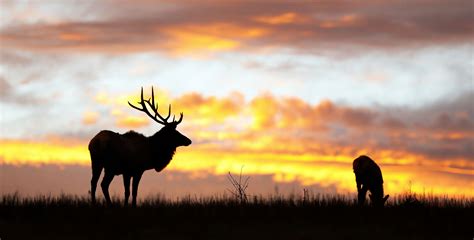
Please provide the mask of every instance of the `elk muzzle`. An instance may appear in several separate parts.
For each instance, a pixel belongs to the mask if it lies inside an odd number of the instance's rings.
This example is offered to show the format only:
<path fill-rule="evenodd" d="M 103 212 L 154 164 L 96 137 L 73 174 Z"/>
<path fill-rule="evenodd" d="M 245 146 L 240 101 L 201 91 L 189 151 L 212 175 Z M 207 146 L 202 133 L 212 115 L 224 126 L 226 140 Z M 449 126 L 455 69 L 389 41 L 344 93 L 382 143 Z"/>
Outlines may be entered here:
<path fill-rule="evenodd" d="M 183 146 L 187 146 L 191 145 L 192 141 L 190 139 L 183 135 Z"/>

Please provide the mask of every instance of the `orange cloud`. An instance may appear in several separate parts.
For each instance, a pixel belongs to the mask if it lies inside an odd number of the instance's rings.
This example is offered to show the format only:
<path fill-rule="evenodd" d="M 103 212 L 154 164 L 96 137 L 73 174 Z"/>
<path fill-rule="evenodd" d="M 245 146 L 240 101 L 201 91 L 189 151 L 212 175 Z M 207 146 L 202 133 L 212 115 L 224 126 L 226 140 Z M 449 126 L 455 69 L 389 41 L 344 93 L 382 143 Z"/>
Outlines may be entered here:
<path fill-rule="evenodd" d="M 108 106 L 113 106 L 118 108 L 126 106 L 125 107 L 129 108 L 127 102 L 129 102 L 136 105 L 141 99 L 140 90 L 139 90 L 134 93 L 128 94 L 112 95 L 105 92 L 101 92 L 97 93 L 94 97 L 94 101 L 100 104 Z M 161 107 L 164 103 L 170 102 L 170 98 L 168 93 L 163 90 L 158 88 L 154 88 L 154 92 L 155 100 L 159 103 L 161 103 Z M 144 87 L 144 99 L 149 99 L 151 96 L 151 90 Z"/>
<path fill-rule="evenodd" d="M 235 117 L 239 115 L 244 105 L 244 99 L 242 94 L 235 93 L 228 97 L 224 98 L 206 97 L 198 93 L 189 93 L 191 94 L 186 94 L 173 100 L 173 107 L 176 111 L 183 112 L 187 117 L 187 121 L 192 121 L 195 123 L 206 126 L 217 123 L 221 123 L 228 118 Z"/>
<path fill-rule="evenodd" d="M 331 28 L 348 27 L 361 23 L 362 23 L 361 17 L 354 14 L 349 14 L 351 15 L 345 15 L 337 19 L 333 20 L 329 20 L 323 21 L 320 23 L 320 27 L 323 28 Z"/>
<path fill-rule="evenodd" d="M 116 122 L 117 127 L 133 129 L 144 127 L 149 125 L 150 124 L 150 120 L 146 117 L 142 116 L 119 116 Z"/>
<path fill-rule="evenodd" d="M 90 39 L 90 37 L 82 34 L 74 33 L 62 33 L 59 35 L 59 39 L 67 41 L 86 41 Z"/>
<path fill-rule="evenodd" d="M 166 92 L 155 88 L 154 90 L 156 103 L 159 105 L 158 110 L 163 117 L 167 117 L 169 104 L 171 106 L 171 116 L 179 116 L 179 113 L 183 112 L 185 121 L 194 125 L 207 126 L 218 123 L 222 123 L 230 118 L 237 117 L 240 113 L 245 104 L 243 95 L 239 93 L 232 94 L 225 98 L 209 97 L 204 96 L 198 93 L 190 93 L 174 98 L 170 97 Z M 113 96 L 109 96 L 105 93 L 96 95 L 95 100 L 103 105 L 111 107 L 110 115 L 117 119 L 117 125 L 120 127 L 126 127 L 130 128 L 146 126 L 148 117 L 143 113 L 133 109 L 128 106 L 127 102 L 137 105 L 140 100 L 140 93 L 127 95 Z M 144 89 L 144 99 L 149 99 L 151 94 L 150 89 Z M 133 116 L 126 116 L 125 113 L 133 113 Z"/>
<path fill-rule="evenodd" d="M 195 52 L 201 52 L 205 51 L 212 52 L 232 50 L 241 46 L 243 40 L 257 38 L 267 34 L 269 30 L 261 28 L 240 26 L 241 25 L 226 23 L 213 23 L 200 25 L 194 24 L 190 24 L 170 27 L 160 30 L 171 39 L 163 45 L 168 49 L 174 53 L 179 55 L 184 54 L 191 54 Z"/>
<path fill-rule="evenodd" d="M 104 92 L 100 92 L 93 98 L 96 102 L 102 105 L 110 108 L 110 114 L 115 120 L 116 126 L 120 128 L 129 129 L 141 128 L 149 125 L 151 121 L 145 114 L 136 110 L 131 108 L 128 104 L 128 102 L 138 106 L 138 103 L 141 99 L 140 92 L 130 94 L 112 95 Z M 166 116 L 168 109 L 168 105 L 165 103 L 171 103 L 171 100 L 169 98 L 168 93 L 160 89 L 154 89 L 154 93 L 155 99 L 159 105 L 158 111 L 163 115 Z M 151 98 L 151 90 L 149 93 L 147 89 L 144 89 L 144 100 Z M 128 113 L 134 114 L 130 116 Z"/>
<path fill-rule="evenodd" d="M 99 117 L 99 114 L 97 112 L 87 111 L 83 113 L 83 117 L 82 122 L 83 124 L 88 125 L 95 124 L 97 121 Z"/>
<path fill-rule="evenodd" d="M 167 48 L 177 55 L 186 54 L 192 53 L 196 51 L 218 51 L 229 50 L 234 49 L 241 44 L 237 41 L 221 37 L 209 35 L 201 33 L 197 33 L 190 31 L 183 31 L 180 29 L 174 29 L 172 30 L 168 30 L 166 34 L 170 35 L 172 40 L 167 43 Z"/>
<path fill-rule="evenodd" d="M 447 3 L 441 0 L 430 0 L 428 5 L 419 0 L 404 4 L 394 1 L 378 1 L 376 5 L 371 1 L 314 3 L 305 1 L 299 2 L 282 2 L 269 7 L 267 2 L 253 1 L 249 12 L 249 3 L 245 1 L 220 2 L 208 1 L 174 3 L 172 8 L 163 8 L 140 2 L 135 3 L 133 7 L 136 11 L 130 12 L 128 3 L 118 5 L 107 1 L 96 2 L 97 7 L 86 9 L 93 15 L 104 16 L 99 20 L 86 20 L 76 13 L 76 18 L 55 19 L 33 23 L 22 21 L 20 25 L 12 14 L 0 32 L 0 39 L 5 47 L 38 51 L 82 51 L 123 53 L 148 51 L 153 52 L 160 51 L 178 55 L 205 55 L 209 53 L 247 49 L 276 48 L 302 50 L 317 50 L 326 49 L 330 46 L 342 47 L 350 46 L 354 49 L 407 47 L 452 44 L 468 44 L 472 38 L 471 9 L 471 2 L 467 0 L 458 0 L 454 3 Z M 64 8 L 73 12 L 82 10 L 78 6 L 71 4 L 64 4 Z M 109 13 L 93 12 L 112 8 L 116 10 Z M 51 17 L 52 11 L 43 16 Z M 393 19 L 405 19 L 400 22 Z"/>
<path fill-rule="evenodd" d="M 256 17 L 255 19 L 256 21 L 268 24 L 277 25 L 294 23 L 298 21 L 299 22 L 303 21 L 303 16 L 298 16 L 297 14 L 292 12 L 287 12 L 289 13 L 286 13 L 274 16 L 266 16 Z"/>
<path fill-rule="evenodd" d="M 258 129 L 271 128 L 275 126 L 276 122 L 275 118 L 278 110 L 278 107 L 276 102 L 272 96 L 263 96 L 254 99 L 251 103 L 251 107 L 253 119 L 253 128 Z"/>
<path fill-rule="evenodd" d="M 324 148 L 333 148 L 339 150 L 348 146 L 352 148 L 408 152 L 430 159 L 444 160 L 469 159 L 473 153 L 471 149 L 474 123 L 468 118 L 472 113 L 456 110 L 470 101 L 470 97 L 462 97 L 452 106 L 442 106 L 438 104 L 426 108 L 431 110 L 423 114 L 430 120 L 419 123 L 419 113 L 408 110 L 393 115 L 390 109 L 378 109 L 366 107 L 354 107 L 336 104 L 328 100 L 315 104 L 310 104 L 296 97 L 276 97 L 268 94 L 259 96 L 247 101 L 239 92 L 220 98 L 193 93 L 172 97 L 155 88 L 155 95 L 160 105 L 159 112 L 166 117 L 169 104 L 173 105 L 171 115 L 177 115 L 183 111 L 185 120 L 181 126 L 195 134 L 198 142 L 219 141 L 226 146 L 241 146 L 245 145 L 254 150 L 285 149 L 301 153 L 320 149 L 322 142 L 329 144 Z M 130 129 L 146 126 L 150 122 L 147 116 L 129 107 L 126 101 L 137 102 L 140 94 L 133 94 L 114 97 L 96 97 L 110 108 L 110 112 L 119 127 Z M 147 91 L 144 98 L 148 98 Z"/>

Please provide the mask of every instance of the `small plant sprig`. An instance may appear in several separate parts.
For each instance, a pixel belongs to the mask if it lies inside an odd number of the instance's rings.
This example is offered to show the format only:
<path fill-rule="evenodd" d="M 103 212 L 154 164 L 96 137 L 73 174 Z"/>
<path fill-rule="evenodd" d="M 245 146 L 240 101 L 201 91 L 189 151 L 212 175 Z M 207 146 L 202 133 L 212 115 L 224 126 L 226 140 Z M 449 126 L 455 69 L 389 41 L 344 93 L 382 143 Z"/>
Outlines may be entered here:
<path fill-rule="evenodd" d="M 228 179 L 232 185 L 234 189 L 227 189 L 241 204 L 243 203 L 247 203 L 248 199 L 248 194 L 247 196 L 246 191 L 248 187 L 248 182 L 250 178 L 251 177 L 246 177 L 242 182 L 242 172 L 243 166 L 242 166 L 238 180 L 234 178 L 230 172 L 228 172 Z"/>

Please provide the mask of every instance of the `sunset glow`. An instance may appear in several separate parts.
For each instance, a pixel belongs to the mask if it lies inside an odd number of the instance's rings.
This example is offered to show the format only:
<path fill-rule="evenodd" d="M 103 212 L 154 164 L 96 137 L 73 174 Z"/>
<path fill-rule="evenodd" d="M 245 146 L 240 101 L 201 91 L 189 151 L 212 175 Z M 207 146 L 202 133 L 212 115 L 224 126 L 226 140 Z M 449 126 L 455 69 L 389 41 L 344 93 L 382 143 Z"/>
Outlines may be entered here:
<path fill-rule="evenodd" d="M 170 103 L 173 115 L 185 114 L 178 130 L 192 140 L 192 145 L 179 148 L 170 165 L 161 173 L 178 172 L 194 177 L 224 176 L 229 172 L 251 176 L 270 176 L 274 184 L 296 183 L 303 187 L 334 190 L 339 193 L 356 192 L 352 161 L 360 155 L 370 155 L 382 168 L 386 193 L 398 194 L 410 191 L 440 195 L 474 197 L 474 101 L 473 46 L 472 3 L 464 0 L 450 2 L 438 0 L 405 2 L 355 1 L 299 2 L 233 1 L 216 2 L 212 1 L 154 4 L 149 1 L 87 1 L 76 4 L 53 0 L 43 4 L 38 1 L 1 1 L 0 46 L 0 166 L 35 166 L 38 172 L 46 165 L 90 167 L 88 143 L 100 130 L 107 129 L 122 133 L 132 130 L 150 136 L 162 127 L 127 104 L 139 102 L 141 86 L 148 100 L 153 86 L 160 113 L 166 115 Z"/>
<path fill-rule="evenodd" d="M 272 175 L 275 182 L 279 183 L 299 181 L 304 185 L 320 184 L 324 187 L 335 186 L 340 193 L 354 192 L 354 175 L 352 171 L 352 165 L 353 155 L 336 155 L 338 156 L 305 154 L 300 155 L 269 153 L 261 151 L 257 152 L 248 152 L 244 150 L 233 152 L 220 151 L 208 146 L 201 149 L 184 149 L 178 153 L 175 159 L 168 168 L 169 171 L 177 171 L 200 175 L 207 174 L 226 175 L 229 171 L 238 175 L 243 168 L 245 175 Z M 384 169 L 385 188 L 387 192 L 401 194 L 410 191 L 421 193 L 440 195 L 448 194 L 454 196 L 474 196 L 473 190 L 474 186 L 471 180 L 473 173 L 469 170 L 450 169 L 450 167 L 436 166 L 430 164 L 414 167 L 403 159 L 410 158 L 418 160 L 415 156 L 406 156 L 402 159 L 386 159 L 380 156 L 377 160 Z M 9 142 L 0 142 L 2 149 L 1 156 L 2 164 L 19 165 L 25 164 L 39 166 L 43 164 L 55 164 L 63 166 L 74 165 L 90 166 L 89 152 L 86 147 L 88 143 L 81 143 L 73 145 L 63 145 L 59 143 Z M 463 179 L 453 177 L 452 174 L 461 174 L 468 177 Z"/>

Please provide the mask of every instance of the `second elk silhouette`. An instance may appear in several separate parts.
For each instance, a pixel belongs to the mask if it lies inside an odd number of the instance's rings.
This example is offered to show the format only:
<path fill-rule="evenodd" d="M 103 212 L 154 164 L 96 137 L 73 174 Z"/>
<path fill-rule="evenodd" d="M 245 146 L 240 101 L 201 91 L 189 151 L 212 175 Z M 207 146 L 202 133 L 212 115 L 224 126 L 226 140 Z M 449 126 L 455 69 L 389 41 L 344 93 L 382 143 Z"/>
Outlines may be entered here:
<path fill-rule="evenodd" d="M 108 130 L 104 130 L 98 133 L 89 143 L 89 149 L 91 157 L 92 167 L 91 192 L 92 202 L 95 202 L 95 195 L 97 183 L 103 169 L 105 173 L 101 185 L 102 190 L 107 203 L 111 205 L 111 201 L 108 189 L 111 182 L 116 175 L 123 175 L 123 181 L 125 189 L 125 205 L 127 205 L 130 194 L 130 183 L 133 178 L 132 189 L 132 205 L 136 207 L 136 199 L 140 180 L 145 170 L 155 169 L 158 173 L 165 168 L 172 159 L 177 147 L 182 146 L 189 146 L 192 142 L 191 140 L 176 130 L 177 125 L 183 120 L 183 113 L 180 113 L 180 118 L 176 121 L 174 115 L 172 121 L 168 123 L 171 113 L 171 105 L 169 105 L 168 117 L 162 117 L 158 111 L 158 103 L 155 104 L 153 86 L 151 100 L 143 100 L 143 86 L 141 92 L 141 100 L 138 107 L 128 102 L 131 107 L 145 113 L 152 119 L 163 126 L 160 130 L 150 137 L 146 137 L 139 133 L 132 131 L 122 134 L 116 133 Z M 152 113 L 148 110 L 151 109 Z"/>
<path fill-rule="evenodd" d="M 363 205 L 365 203 L 367 191 L 370 191 L 369 197 L 370 197 L 372 205 L 379 207 L 383 206 L 389 197 L 389 195 L 384 196 L 383 180 L 382 173 L 379 166 L 368 156 L 363 155 L 356 158 L 353 162 L 353 170 L 355 174 L 358 194 L 358 201 L 359 205 Z"/>

